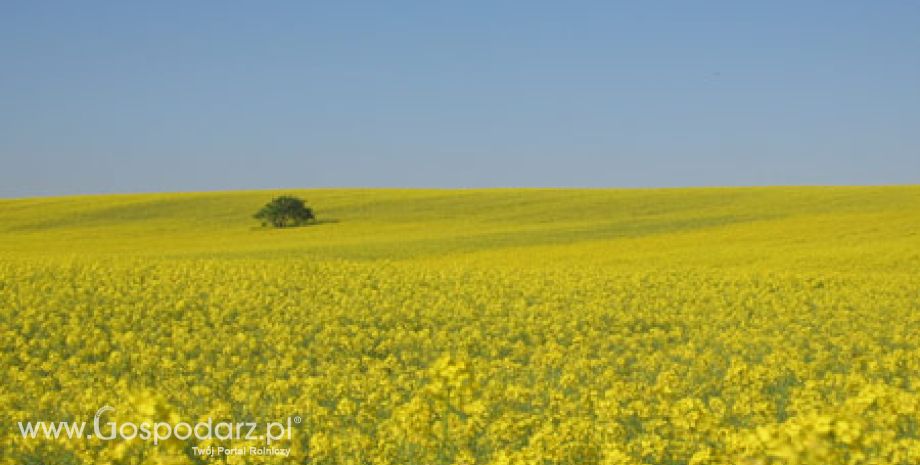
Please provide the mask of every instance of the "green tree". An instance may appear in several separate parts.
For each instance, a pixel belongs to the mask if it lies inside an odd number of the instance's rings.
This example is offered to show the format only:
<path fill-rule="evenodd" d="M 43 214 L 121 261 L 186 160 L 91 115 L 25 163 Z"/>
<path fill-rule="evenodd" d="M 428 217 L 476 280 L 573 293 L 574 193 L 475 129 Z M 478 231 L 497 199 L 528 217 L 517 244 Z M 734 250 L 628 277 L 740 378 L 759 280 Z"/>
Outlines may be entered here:
<path fill-rule="evenodd" d="M 307 206 L 304 200 L 291 196 L 280 196 L 275 198 L 259 210 L 253 217 L 261 221 L 263 226 L 270 225 L 277 228 L 300 226 L 315 219 L 312 209 Z"/>

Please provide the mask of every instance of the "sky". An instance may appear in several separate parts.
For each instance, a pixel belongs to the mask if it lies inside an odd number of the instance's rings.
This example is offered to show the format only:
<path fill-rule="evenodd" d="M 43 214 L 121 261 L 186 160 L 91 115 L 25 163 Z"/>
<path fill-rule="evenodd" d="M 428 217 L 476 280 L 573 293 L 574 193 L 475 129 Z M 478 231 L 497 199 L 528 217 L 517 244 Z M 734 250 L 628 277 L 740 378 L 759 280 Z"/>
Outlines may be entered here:
<path fill-rule="evenodd" d="M 544 2 L 540 1 L 146 2 L 38 2 L 29 0 L 0 3 L 0 198 L 91 193 L 340 187 L 652 187 L 775 185 L 920 184 L 920 3 L 911 1 L 728 1 Z"/>

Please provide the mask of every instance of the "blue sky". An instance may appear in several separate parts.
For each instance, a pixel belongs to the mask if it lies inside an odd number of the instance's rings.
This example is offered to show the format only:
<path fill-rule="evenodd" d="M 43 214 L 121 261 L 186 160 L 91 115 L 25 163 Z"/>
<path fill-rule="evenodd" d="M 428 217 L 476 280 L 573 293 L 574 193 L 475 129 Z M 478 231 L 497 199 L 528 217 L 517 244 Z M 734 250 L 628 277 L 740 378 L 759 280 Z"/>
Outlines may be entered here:
<path fill-rule="evenodd" d="M 576 186 L 601 187 L 808 184 L 883 184 L 920 182 L 920 2 L 715 2 L 40 2 L 3 2 L 0 14 L 0 197 L 84 193 L 346 186 L 451 187 L 524 186 Z"/>

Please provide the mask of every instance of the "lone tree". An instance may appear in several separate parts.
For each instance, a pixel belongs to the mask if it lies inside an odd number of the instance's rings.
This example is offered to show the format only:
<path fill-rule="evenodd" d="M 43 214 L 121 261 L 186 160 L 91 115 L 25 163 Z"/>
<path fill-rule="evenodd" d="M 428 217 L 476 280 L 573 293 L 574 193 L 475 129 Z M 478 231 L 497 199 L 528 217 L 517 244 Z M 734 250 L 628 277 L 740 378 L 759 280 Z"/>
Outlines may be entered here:
<path fill-rule="evenodd" d="M 289 227 L 302 225 L 314 219 L 314 215 L 312 209 L 307 206 L 304 200 L 291 196 L 280 196 L 275 198 L 264 206 L 253 217 L 261 221 L 263 226 L 270 225 L 277 228 Z"/>

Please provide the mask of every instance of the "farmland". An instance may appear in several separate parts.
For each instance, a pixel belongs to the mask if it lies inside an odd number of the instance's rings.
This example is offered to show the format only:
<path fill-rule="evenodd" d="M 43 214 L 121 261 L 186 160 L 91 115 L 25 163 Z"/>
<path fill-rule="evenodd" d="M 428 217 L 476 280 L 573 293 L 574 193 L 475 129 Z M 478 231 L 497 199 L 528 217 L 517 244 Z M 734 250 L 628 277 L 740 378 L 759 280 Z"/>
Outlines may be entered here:
<path fill-rule="evenodd" d="M 306 198 L 316 211 L 319 224 L 289 229 L 261 229 L 251 215 L 276 193 L 264 191 L 86 196 L 0 200 L 0 357 L 4 380 L 0 387 L 0 463 L 111 464 L 284 463 L 347 464 L 608 464 L 918 464 L 920 453 L 920 186 L 589 190 L 545 189 L 434 190 L 330 189 L 283 192 Z M 104 404 L 114 408 L 113 418 L 124 422 L 273 421 L 297 416 L 291 436 L 277 441 L 292 457 L 242 454 L 206 458 L 191 448 L 264 446 L 264 440 L 105 440 L 98 438 L 23 438 L 16 424 L 25 421 L 89 421 Z"/>

